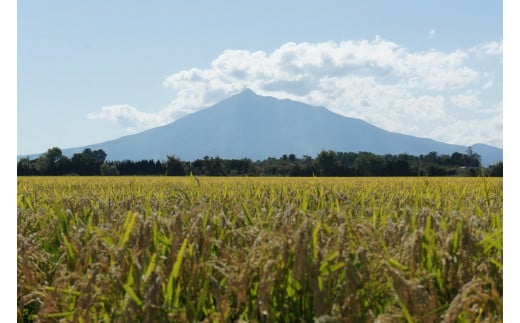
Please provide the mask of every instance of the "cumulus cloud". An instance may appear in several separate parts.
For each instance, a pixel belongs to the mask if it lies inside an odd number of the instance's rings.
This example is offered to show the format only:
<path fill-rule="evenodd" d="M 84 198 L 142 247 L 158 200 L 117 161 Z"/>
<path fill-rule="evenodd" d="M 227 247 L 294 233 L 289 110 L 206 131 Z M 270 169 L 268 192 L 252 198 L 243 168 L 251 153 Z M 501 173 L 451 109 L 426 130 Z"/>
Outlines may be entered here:
<path fill-rule="evenodd" d="M 258 94 L 296 100 L 315 105 L 324 106 L 342 115 L 360 118 L 388 130 L 463 144 L 471 144 L 478 140 L 488 143 L 501 141 L 501 131 L 483 131 L 475 127 L 467 129 L 468 135 L 458 135 L 452 130 L 466 121 L 473 125 L 479 122 L 485 123 L 491 110 L 501 112 L 501 88 L 493 82 L 494 72 L 500 64 L 498 57 L 502 51 L 502 42 L 491 42 L 477 45 L 469 49 L 446 52 L 436 50 L 414 51 L 393 42 L 377 37 L 373 40 L 309 43 L 286 43 L 271 52 L 242 50 L 225 50 L 211 62 L 208 68 L 192 68 L 168 76 L 162 84 L 173 91 L 174 99 L 169 105 L 156 113 L 144 113 L 133 107 L 124 105 L 102 107 L 100 112 L 90 114 L 89 118 L 110 120 L 120 125 L 142 130 L 167 123 L 216 103 L 248 87 Z M 486 93 L 485 98 L 480 92 L 484 89 Z M 471 110 L 471 116 L 465 115 Z M 445 132 L 441 129 L 452 129 Z"/>
<path fill-rule="evenodd" d="M 142 112 L 135 108 L 129 105 L 124 104 L 120 105 L 103 106 L 99 112 L 87 114 L 87 118 L 95 120 L 96 119 L 101 119 L 108 120 L 116 124 L 126 128 L 129 132 L 133 132 L 135 129 L 134 125 L 137 124 L 150 127 L 160 124 L 164 121 L 161 114 L 148 113 Z"/>
<path fill-rule="evenodd" d="M 457 144 L 464 143 L 468 146 L 477 143 L 485 143 L 499 147 L 502 147 L 503 143 L 502 141 L 503 123 L 502 113 L 498 113 L 490 117 L 483 119 L 459 119 L 444 125 L 440 125 L 430 134 L 433 136 L 444 142 Z M 474 130 L 478 128 L 478 132 Z"/>
<path fill-rule="evenodd" d="M 474 52 L 487 55 L 502 55 L 503 53 L 503 42 L 501 41 L 493 41 L 481 44 L 480 44 L 471 48 L 469 52 Z"/>
<path fill-rule="evenodd" d="M 479 98 L 479 92 L 477 91 L 471 91 L 471 90 L 464 93 L 460 94 L 453 95 L 451 98 L 452 103 L 456 106 L 460 108 L 468 110 L 472 110 L 479 109 L 482 105 Z"/>

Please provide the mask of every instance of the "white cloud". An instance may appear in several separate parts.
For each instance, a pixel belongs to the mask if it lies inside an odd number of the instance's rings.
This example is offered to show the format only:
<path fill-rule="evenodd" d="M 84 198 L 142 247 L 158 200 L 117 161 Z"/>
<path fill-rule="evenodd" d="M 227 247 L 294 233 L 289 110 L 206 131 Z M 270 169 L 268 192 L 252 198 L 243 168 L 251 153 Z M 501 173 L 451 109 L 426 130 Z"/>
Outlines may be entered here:
<path fill-rule="evenodd" d="M 457 107 L 468 110 L 474 110 L 479 109 L 482 105 L 479 98 L 479 92 L 470 90 L 464 93 L 453 95 L 451 98 L 452 103 Z"/>
<path fill-rule="evenodd" d="M 132 106 L 124 104 L 122 105 L 103 106 L 100 112 L 87 114 L 87 118 L 94 120 L 98 119 L 107 120 L 125 128 L 126 131 L 132 133 L 149 128 L 165 124 L 173 120 L 167 110 L 169 109 L 165 109 L 158 113 L 149 113 L 143 112 Z"/>
<path fill-rule="evenodd" d="M 433 131 L 430 133 L 431 137 L 439 138 L 438 140 L 449 143 L 465 145 L 469 146 L 478 143 L 485 143 L 499 147 L 502 147 L 502 141 L 503 123 L 502 114 L 500 113 L 491 117 L 483 119 L 457 120 L 448 124 L 439 126 Z"/>
<path fill-rule="evenodd" d="M 476 46 L 471 48 L 469 52 L 475 52 L 480 54 L 493 55 L 502 55 L 503 53 L 503 43 L 502 41 L 496 42 L 498 41 L 490 41 L 492 42 L 487 42 Z"/>
<path fill-rule="evenodd" d="M 483 85 L 482 84 L 482 89 L 486 90 L 492 87 L 494 82 L 492 81 L 494 80 L 490 80 L 487 82 Z"/>
<path fill-rule="evenodd" d="M 459 50 L 450 53 L 446 53 L 435 51 L 412 53 L 407 54 L 404 62 L 407 68 L 407 74 L 403 77 L 408 80 L 408 85 L 412 88 L 433 90 L 434 91 L 444 91 L 448 89 L 459 89 L 468 86 L 478 78 L 479 73 L 471 67 L 464 65 L 465 60 L 469 57 L 466 52 Z"/>
<path fill-rule="evenodd" d="M 430 38 L 430 39 L 434 37 L 436 34 L 436 30 L 432 28 L 431 28 L 428 34 L 428 38 Z"/>
<path fill-rule="evenodd" d="M 502 49 L 502 42 L 491 42 L 475 46 L 467 50 L 460 49 L 448 52 L 434 50 L 424 51 L 414 51 L 395 43 L 377 37 L 373 40 L 309 43 L 286 43 L 272 52 L 240 50 L 226 50 L 213 60 L 208 68 L 194 68 L 177 72 L 166 78 L 163 85 L 171 89 L 175 97 L 170 105 L 156 113 L 145 113 L 126 105 L 102 107 L 100 112 L 90 114 L 89 118 L 111 120 L 123 126 L 143 129 L 164 124 L 211 105 L 247 87 L 259 94 L 291 99 L 326 107 L 345 116 L 357 117 L 389 130 L 425 137 L 430 136 L 450 142 L 466 139 L 451 127 L 468 121 L 464 114 L 451 113 L 452 109 L 472 110 L 472 120 L 479 119 L 487 106 L 497 106 L 497 102 L 501 102 L 501 90 L 490 79 L 494 73 L 486 70 L 502 68 L 496 56 Z M 501 132 L 481 131 L 486 136 L 493 136 L 484 140 L 476 133 L 473 138 L 487 143 L 501 141 Z M 487 101 L 483 103 L 479 96 L 481 89 L 486 89 Z M 454 131 L 444 132 L 438 129 L 451 129 Z M 489 118 L 489 108 L 485 114 Z M 487 64 L 480 64 L 484 59 Z"/>

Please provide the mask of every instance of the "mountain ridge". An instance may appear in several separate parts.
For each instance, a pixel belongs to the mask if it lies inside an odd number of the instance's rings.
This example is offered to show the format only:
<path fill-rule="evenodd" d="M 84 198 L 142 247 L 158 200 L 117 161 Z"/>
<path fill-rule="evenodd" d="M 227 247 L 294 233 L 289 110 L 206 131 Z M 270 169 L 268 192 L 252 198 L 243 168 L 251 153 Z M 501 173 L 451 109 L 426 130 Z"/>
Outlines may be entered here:
<path fill-rule="evenodd" d="M 63 149 L 63 154 L 69 156 L 86 148 L 103 149 L 107 154 L 107 160 L 131 160 L 156 159 L 163 160 L 172 155 L 184 160 L 193 160 L 207 156 L 226 158 L 247 158 L 258 160 L 290 154 L 316 156 L 321 150 L 330 150 L 346 152 L 366 151 L 381 155 L 406 153 L 413 155 L 426 154 L 435 150 L 438 154 L 465 153 L 467 146 L 443 143 L 429 138 L 423 138 L 387 131 L 360 119 L 346 117 L 333 112 L 324 107 L 309 105 L 287 99 L 280 100 L 269 96 L 260 96 L 248 89 L 241 92 L 205 109 L 195 112 L 166 125 L 146 130 L 142 132 L 95 144 L 80 147 Z M 484 166 L 502 160 L 502 149 L 484 144 L 476 144 L 471 146 L 474 152 L 480 154 Z"/>

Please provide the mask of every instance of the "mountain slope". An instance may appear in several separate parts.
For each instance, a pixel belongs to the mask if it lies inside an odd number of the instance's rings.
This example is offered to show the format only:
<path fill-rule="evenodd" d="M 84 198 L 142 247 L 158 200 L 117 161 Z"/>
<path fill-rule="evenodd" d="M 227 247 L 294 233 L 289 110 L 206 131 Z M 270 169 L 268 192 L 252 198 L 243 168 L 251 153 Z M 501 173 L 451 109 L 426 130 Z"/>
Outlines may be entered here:
<path fill-rule="evenodd" d="M 358 119 L 345 117 L 334 113 L 322 107 L 316 107 L 289 100 L 280 100 L 270 97 L 259 96 L 248 89 L 213 106 L 187 116 L 167 125 L 102 143 L 81 147 L 63 150 L 64 154 L 71 155 L 88 147 L 92 149 L 103 149 L 108 155 L 107 160 L 117 160 L 166 159 L 166 155 L 174 155 L 183 160 L 192 160 L 206 156 L 219 156 L 223 158 L 250 158 L 254 160 L 294 153 L 298 156 L 306 155 L 315 156 L 322 150 L 331 150 L 347 152 L 369 151 L 378 154 L 393 154 L 406 153 L 414 155 L 426 154 L 434 150 L 440 154 L 450 154 L 456 151 L 464 153 L 467 147 L 442 143 L 429 139 L 389 132 Z M 485 145 L 474 145 L 473 151 L 482 155 L 482 161 L 485 165 L 502 159 L 502 149 Z"/>

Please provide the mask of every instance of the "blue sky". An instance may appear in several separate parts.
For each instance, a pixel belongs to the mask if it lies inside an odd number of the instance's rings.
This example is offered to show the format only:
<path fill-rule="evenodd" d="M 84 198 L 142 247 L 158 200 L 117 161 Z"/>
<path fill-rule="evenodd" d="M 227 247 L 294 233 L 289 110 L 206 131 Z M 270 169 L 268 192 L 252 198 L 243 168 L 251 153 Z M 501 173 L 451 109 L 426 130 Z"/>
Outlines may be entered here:
<path fill-rule="evenodd" d="M 260 94 L 292 99 L 323 106 L 343 115 L 360 118 L 388 130 L 465 145 L 481 142 L 502 147 L 502 1 L 286 1 L 264 1 L 245 5 L 244 1 L 205 2 L 156 1 L 152 4 L 141 1 L 48 1 L 18 0 L 17 30 L 17 88 L 17 154 L 41 153 L 51 147 L 69 148 L 104 141 L 167 123 L 212 104 L 247 87 Z"/>

